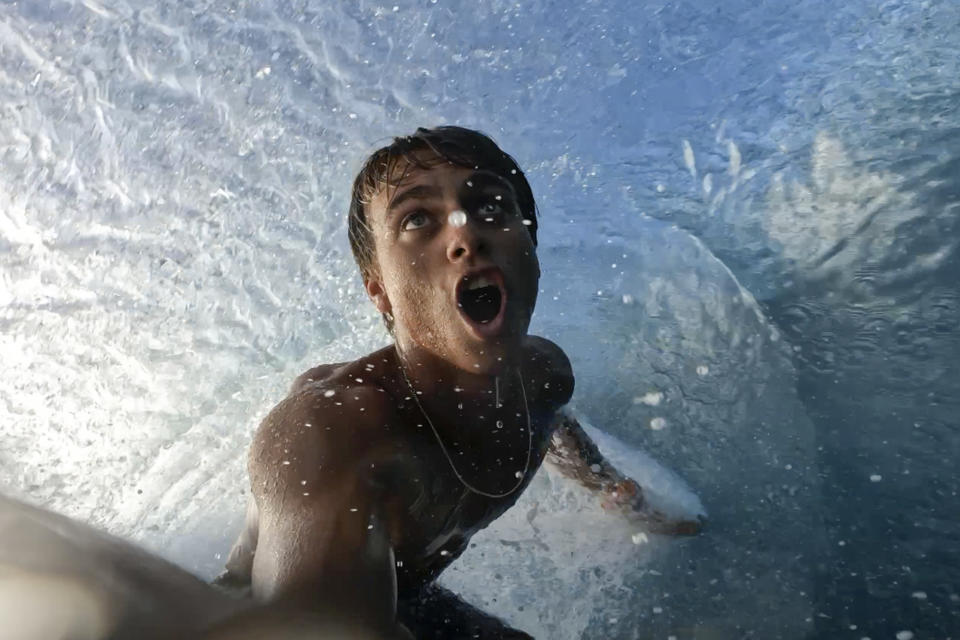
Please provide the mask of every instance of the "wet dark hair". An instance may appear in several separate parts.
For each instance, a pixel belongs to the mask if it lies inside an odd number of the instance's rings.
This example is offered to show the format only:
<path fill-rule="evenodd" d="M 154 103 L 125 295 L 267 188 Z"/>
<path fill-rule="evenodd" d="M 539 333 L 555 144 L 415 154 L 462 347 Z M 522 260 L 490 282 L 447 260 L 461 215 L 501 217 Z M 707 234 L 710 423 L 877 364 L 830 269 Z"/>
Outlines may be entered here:
<path fill-rule="evenodd" d="M 478 131 L 456 126 L 442 126 L 430 129 L 418 128 L 413 135 L 394 138 L 392 143 L 373 152 L 364 164 L 354 181 L 349 211 L 348 230 L 351 249 L 363 277 L 371 276 L 376 265 L 375 239 L 366 217 L 366 206 L 377 192 L 395 180 L 395 170 L 411 167 L 428 169 L 445 160 L 453 165 L 490 171 L 507 180 L 515 191 L 521 215 L 531 221 L 526 227 L 536 247 L 537 215 L 536 206 L 530 185 L 514 159 L 500 149 L 492 139 Z"/>

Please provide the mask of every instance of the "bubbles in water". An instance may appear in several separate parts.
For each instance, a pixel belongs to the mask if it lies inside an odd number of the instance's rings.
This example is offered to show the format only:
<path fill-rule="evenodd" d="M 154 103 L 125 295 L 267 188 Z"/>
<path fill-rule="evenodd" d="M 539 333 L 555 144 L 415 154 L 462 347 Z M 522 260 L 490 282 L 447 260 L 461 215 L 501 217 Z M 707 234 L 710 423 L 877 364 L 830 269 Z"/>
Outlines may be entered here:
<path fill-rule="evenodd" d="M 699 365 L 696 370 L 697 375 L 701 377 L 706 377 L 709 373 L 709 367 L 706 365 Z"/>
<path fill-rule="evenodd" d="M 912 640 L 914 637 L 914 632 L 907 630 L 904 630 L 897 632 L 896 636 L 897 640 Z"/>
<path fill-rule="evenodd" d="M 662 417 L 654 417 L 650 422 L 650 429 L 657 431 L 664 429 L 667 425 L 666 419 Z"/>
<path fill-rule="evenodd" d="M 742 164 L 742 159 L 741 154 L 736 144 L 731 139 L 728 143 L 728 149 L 729 157 L 728 172 L 730 176 L 735 177 L 739 174 Z"/>
<path fill-rule="evenodd" d="M 467 217 L 464 211 L 458 210 L 450 213 L 448 220 L 450 225 L 457 228 L 461 227 L 465 225 L 467 221 Z"/>
<path fill-rule="evenodd" d="M 881 481 L 883 477 L 879 474 L 872 474 L 870 477 L 870 481 L 876 483 Z"/>
<path fill-rule="evenodd" d="M 634 404 L 644 404 L 650 406 L 657 406 L 662 402 L 664 395 L 661 391 L 653 391 L 647 393 L 642 396 L 636 397 L 633 399 Z"/>
<path fill-rule="evenodd" d="M 523 473 L 522 471 L 518 471 L 515 473 L 515 477 L 518 479 L 522 478 L 523 477 Z"/>
<path fill-rule="evenodd" d="M 911 594 L 911 598 L 912 597 L 919 600 L 926 600 L 927 596 L 926 592 L 922 591 L 916 591 Z"/>
<path fill-rule="evenodd" d="M 632 535 L 631 538 L 633 544 L 638 545 L 643 544 L 649 542 L 648 536 L 643 532 L 639 532 Z"/>
<path fill-rule="evenodd" d="M 632 295 L 628 294 L 623 294 L 622 299 L 623 304 L 627 305 L 631 305 L 634 303 L 634 299 Z"/>
<path fill-rule="evenodd" d="M 682 142 L 683 154 L 684 162 L 692 178 L 696 178 L 697 173 L 696 168 L 694 152 L 690 143 L 686 138 Z"/>
<path fill-rule="evenodd" d="M 496 428 L 498 429 L 502 429 L 503 427 L 503 421 L 501 420 L 497 420 L 496 423 Z"/>

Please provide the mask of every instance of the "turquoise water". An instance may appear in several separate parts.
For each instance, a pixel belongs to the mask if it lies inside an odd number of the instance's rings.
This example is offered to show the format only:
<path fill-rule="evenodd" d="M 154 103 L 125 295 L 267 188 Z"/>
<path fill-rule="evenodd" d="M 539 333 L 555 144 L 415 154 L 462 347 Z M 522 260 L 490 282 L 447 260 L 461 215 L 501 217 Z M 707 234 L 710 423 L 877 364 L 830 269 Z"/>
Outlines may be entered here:
<path fill-rule="evenodd" d="M 526 169 L 541 209 L 542 292 L 533 328 L 566 348 L 579 378 L 575 404 L 597 427 L 619 439 L 616 451 L 643 468 L 641 449 L 684 479 L 711 514 L 711 528 L 697 539 L 633 544 L 629 531 L 604 519 L 590 499 L 544 474 L 513 513 L 483 533 L 445 580 L 470 598 L 540 637 L 636 638 L 697 637 L 939 638 L 958 633 L 957 425 L 960 372 L 957 215 L 960 208 L 960 6 L 953 2 L 700 2 L 357 2 L 135 2 L 32 0 L 0 3 L 0 433 L 0 488 L 142 543 L 204 577 L 215 575 L 240 521 L 246 481 L 243 456 L 252 429 L 298 373 L 311 365 L 372 350 L 388 340 L 360 286 L 345 240 L 348 185 L 366 151 L 417 126 L 453 122 L 490 132 Z"/>

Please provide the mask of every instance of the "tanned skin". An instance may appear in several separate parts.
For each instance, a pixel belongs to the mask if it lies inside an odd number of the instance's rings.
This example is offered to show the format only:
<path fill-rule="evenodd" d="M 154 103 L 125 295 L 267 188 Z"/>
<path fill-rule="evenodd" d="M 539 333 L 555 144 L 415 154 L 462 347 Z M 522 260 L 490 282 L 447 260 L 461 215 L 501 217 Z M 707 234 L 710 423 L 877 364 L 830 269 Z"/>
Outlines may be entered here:
<path fill-rule="evenodd" d="M 228 559 L 225 582 L 251 583 L 255 598 L 322 612 L 388 636 L 404 637 L 405 631 L 396 621 L 397 593 L 412 593 L 432 581 L 465 550 L 472 535 L 489 524 L 515 503 L 546 457 L 564 474 L 599 494 L 607 507 L 618 509 L 647 530 L 688 534 L 697 532 L 700 522 L 673 522 L 648 509 L 639 486 L 608 465 L 573 418 L 559 410 L 570 400 L 575 381 L 564 351 L 550 341 L 526 334 L 538 294 L 539 263 L 509 183 L 492 173 L 461 167 L 424 155 L 428 168 L 405 166 L 368 204 L 365 211 L 375 239 L 376 263 L 363 284 L 379 312 L 392 316 L 395 344 L 352 362 L 317 366 L 298 378 L 287 397 L 271 411 L 255 434 L 248 459 L 252 493 L 245 526 Z M 501 283 L 504 309 L 496 319 L 482 324 L 469 319 L 458 303 L 458 289 L 480 275 Z M 508 495 L 491 498 L 468 489 L 456 474 L 437 436 L 465 482 L 486 493 Z M 403 372 L 416 392 L 417 405 Z"/>

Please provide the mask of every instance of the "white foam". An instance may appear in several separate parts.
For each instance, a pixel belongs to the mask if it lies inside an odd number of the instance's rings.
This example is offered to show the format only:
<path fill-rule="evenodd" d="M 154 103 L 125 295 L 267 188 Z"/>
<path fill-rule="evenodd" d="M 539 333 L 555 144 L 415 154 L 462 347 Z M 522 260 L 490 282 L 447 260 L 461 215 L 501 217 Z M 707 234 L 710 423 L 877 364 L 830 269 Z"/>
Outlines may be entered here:
<path fill-rule="evenodd" d="M 574 409 L 568 409 L 606 457 L 618 470 L 636 480 L 643 488 L 646 496 L 652 506 L 669 516 L 693 520 L 700 516 L 707 517 L 707 512 L 698 496 L 678 474 L 655 460 L 644 451 L 629 446 L 613 436 L 593 426 L 586 418 Z"/>

